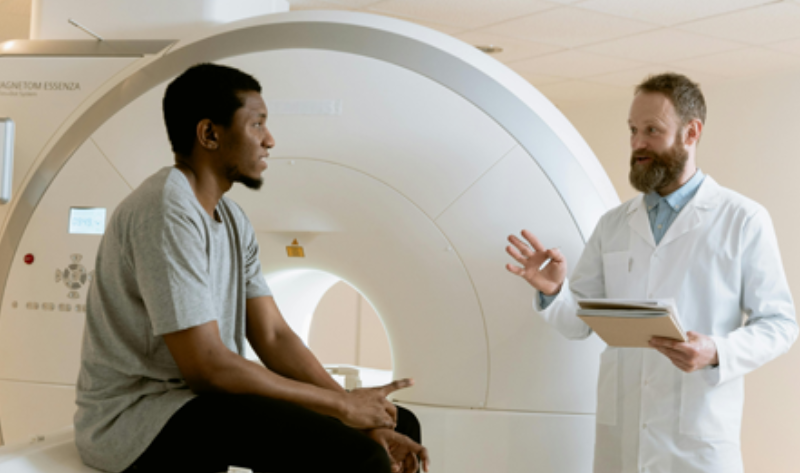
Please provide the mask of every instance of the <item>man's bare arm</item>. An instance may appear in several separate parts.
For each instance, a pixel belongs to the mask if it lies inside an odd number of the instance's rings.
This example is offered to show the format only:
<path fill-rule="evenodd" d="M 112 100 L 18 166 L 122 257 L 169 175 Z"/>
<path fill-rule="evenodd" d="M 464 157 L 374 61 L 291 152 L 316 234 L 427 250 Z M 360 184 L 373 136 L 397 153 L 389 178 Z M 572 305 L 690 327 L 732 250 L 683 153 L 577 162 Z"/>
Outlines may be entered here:
<path fill-rule="evenodd" d="M 343 388 L 327 373 L 318 360 L 288 325 L 279 310 L 272 297 L 251 298 L 247 302 L 247 337 L 263 364 L 275 372 L 292 379 L 337 392 L 342 392 Z M 386 448 L 394 464 L 394 471 L 417 472 L 417 455 L 421 459 L 425 471 L 428 471 L 429 457 L 426 449 L 409 438 L 390 429 L 374 429 L 366 432 L 370 437 Z M 355 390 L 350 394 L 357 394 L 360 390 Z"/>
<path fill-rule="evenodd" d="M 409 386 L 410 382 L 406 380 L 397 381 L 383 387 L 359 390 L 352 393 L 339 392 L 285 377 L 246 359 L 231 351 L 222 343 L 216 320 L 195 327 L 165 335 L 164 339 L 184 378 L 191 389 L 196 393 L 219 392 L 238 394 L 254 394 L 295 403 L 319 413 L 337 418 L 349 426 L 360 429 L 383 428 L 393 428 L 396 420 L 396 408 L 384 398 L 391 392 Z"/>
<path fill-rule="evenodd" d="M 246 332 L 248 340 L 261 361 L 266 366 L 271 370 L 285 377 L 337 392 L 345 391 L 327 372 L 312 353 L 286 322 L 274 301 L 273 297 L 260 297 L 247 300 L 247 321 Z"/>

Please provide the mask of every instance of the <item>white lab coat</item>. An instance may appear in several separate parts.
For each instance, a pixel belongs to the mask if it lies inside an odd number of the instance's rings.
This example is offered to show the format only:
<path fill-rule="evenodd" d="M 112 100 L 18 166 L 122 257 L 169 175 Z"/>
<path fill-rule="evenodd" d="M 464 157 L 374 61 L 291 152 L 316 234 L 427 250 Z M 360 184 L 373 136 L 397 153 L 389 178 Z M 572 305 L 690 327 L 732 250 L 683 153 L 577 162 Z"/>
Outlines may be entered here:
<path fill-rule="evenodd" d="M 788 350 L 798 334 L 793 303 L 784 272 L 772 223 L 766 210 L 758 204 L 719 185 L 708 175 L 695 196 L 682 211 L 656 246 L 642 194 L 605 214 L 598 224 L 569 280 L 565 283 L 559 296 L 544 310 L 538 307 L 538 293 L 534 300 L 541 315 L 569 339 L 583 339 L 592 332 L 576 315 L 576 298 L 675 298 L 683 328 L 711 336 L 717 345 L 720 366 L 684 374 L 655 349 L 607 347 L 600 359 L 594 473 L 735 473 L 743 471 L 740 449 L 740 433 L 744 396 L 744 375 Z"/>

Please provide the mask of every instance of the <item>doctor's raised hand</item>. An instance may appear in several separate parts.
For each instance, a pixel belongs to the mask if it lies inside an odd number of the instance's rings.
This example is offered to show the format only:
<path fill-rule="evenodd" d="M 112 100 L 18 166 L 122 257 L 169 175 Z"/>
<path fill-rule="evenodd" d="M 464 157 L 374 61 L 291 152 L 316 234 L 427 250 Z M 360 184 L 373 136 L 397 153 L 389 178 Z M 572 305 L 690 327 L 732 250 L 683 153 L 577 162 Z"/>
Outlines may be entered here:
<path fill-rule="evenodd" d="M 506 269 L 512 273 L 522 277 L 533 287 L 546 295 L 554 295 L 560 292 L 562 285 L 567 273 L 567 261 L 557 248 L 546 249 L 534 234 L 527 230 L 522 230 L 521 235 L 528 243 L 524 242 L 514 235 L 509 235 L 508 240 L 512 244 L 506 247 L 507 253 L 519 263 L 522 267 L 507 263 Z"/>

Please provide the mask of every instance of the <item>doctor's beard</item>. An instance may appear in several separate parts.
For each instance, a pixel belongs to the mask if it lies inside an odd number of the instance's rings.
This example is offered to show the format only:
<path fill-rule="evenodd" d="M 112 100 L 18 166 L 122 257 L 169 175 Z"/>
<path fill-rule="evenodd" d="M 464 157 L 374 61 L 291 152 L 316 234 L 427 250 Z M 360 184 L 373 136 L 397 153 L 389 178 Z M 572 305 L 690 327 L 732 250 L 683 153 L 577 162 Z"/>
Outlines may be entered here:
<path fill-rule="evenodd" d="M 676 181 L 682 174 L 688 158 L 688 152 L 680 144 L 679 140 L 672 147 L 663 153 L 657 153 L 649 151 L 636 151 L 631 154 L 631 169 L 629 175 L 629 181 L 634 188 L 645 194 L 665 188 Z M 636 155 L 651 157 L 651 163 L 644 165 L 637 165 Z"/>

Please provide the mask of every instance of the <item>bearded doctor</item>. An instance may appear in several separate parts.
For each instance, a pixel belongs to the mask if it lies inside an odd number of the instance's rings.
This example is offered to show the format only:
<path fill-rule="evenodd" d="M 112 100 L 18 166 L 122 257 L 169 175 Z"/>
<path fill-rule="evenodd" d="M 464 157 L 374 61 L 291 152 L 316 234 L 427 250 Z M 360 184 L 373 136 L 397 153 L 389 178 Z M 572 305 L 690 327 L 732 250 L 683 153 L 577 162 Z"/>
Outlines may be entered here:
<path fill-rule="evenodd" d="M 586 339 L 592 330 L 576 316 L 577 300 L 584 298 L 675 299 L 688 342 L 652 338 L 650 348 L 607 348 L 600 357 L 594 473 L 742 473 L 740 435 L 744 396 L 744 375 L 787 351 L 798 335 L 795 313 L 770 216 L 761 205 L 721 185 L 698 169 L 696 153 L 705 122 L 706 110 L 704 98 L 697 84 L 682 75 L 669 73 L 650 77 L 638 86 L 629 112 L 631 155 L 630 182 L 641 194 L 602 216 L 569 280 L 566 258 L 555 247 L 559 242 L 540 242 L 532 233 L 522 230 L 522 239 L 510 235 L 507 251 L 520 265 L 509 264 L 506 269 L 523 278 L 538 291 L 533 300 L 536 311 L 569 339 Z"/>

